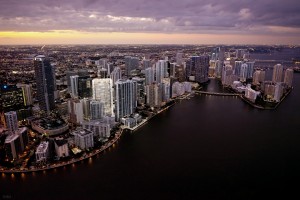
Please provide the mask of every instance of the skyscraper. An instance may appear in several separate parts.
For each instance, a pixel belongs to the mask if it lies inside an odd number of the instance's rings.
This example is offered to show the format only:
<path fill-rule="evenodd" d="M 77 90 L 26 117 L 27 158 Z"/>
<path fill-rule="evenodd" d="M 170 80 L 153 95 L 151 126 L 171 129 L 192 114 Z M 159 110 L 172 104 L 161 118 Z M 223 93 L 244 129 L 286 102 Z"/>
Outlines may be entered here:
<path fill-rule="evenodd" d="M 157 83 L 161 83 L 163 78 L 166 77 L 168 77 L 168 73 L 167 70 L 168 66 L 167 61 L 163 60 L 159 60 L 156 64 L 156 79 L 155 79 Z"/>
<path fill-rule="evenodd" d="M 137 105 L 137 84 L 135 81 L 129 80 L 118 80 L 115 85 L 116 89 L 115 93 L 116 95 L 116 106 L 115 113 L 116 121 L 118 121 L 123 117 L 127 115 L 133 114 Z"/>
<path fill-rule="evenodd" d="M 246 81 L 248 73 L 247 70 L 248 72 L 248 65 L 245 63 L 244 62 L 241 66 L 240 72 L 240 76 L 238 77 L 240 77 L 240 81 L 244 82 L 245 81 Z"/>
<path fill-rule="evenodd" d="M 30 84 L 17 84 L 17 87 L 22 89 L 23 94 L 24 104 L 26 106 L 32 105 L 33 104 L 32 93 L 32 85 Z"/>
<path fill-rule="evenodd" d="M 182 52 L 178 52 L 176 55 L 176 62 L 179 66 L 180 65 L 183 63 L 183 53 Z"/>
<path fill-rule="evenodd" d="M 72 97 L 78 97 L 78 80 L 79 76 L 77 75 L 73 75 L 75 76 L 70 76 L 70 80 L 71 92 Z"/>
<path fill-rule="evenodd" d="M 92 96 L 92 78 L 91 78 L 88 76 L 79 76 L 78 81 L 78 97 L 81 98 L 88 98 Z"/>
<path fill-rule="evenodd" d="M 110 76 L 110 77 L 112 80 L 114 86 L 115 82 L 121 79 L 121 69 L 119 67 L 115 67 Z"/>
<path fill-rule="evenodd" d="M 113 117 L 114 116 L 114 112 L 113 95 L 113 84 L 112 79 L 108 78 L 102 78 L 104 79 L 97 78 L 92 80 L 93 95 L 93 99 L 94 99 L 98 100 L 103 103 L 104 107 L 104 111 L 105 115 Z"/>
<path fill-rule="evenodd" d="M 125 61 L 126 75 L 129 76 L 131 75 L 131 71 L 137 69 L 139 66 L 139 59 L 137 57 L 125 56 Z"/>
<path fill-rule="evenodd" d="M 147 69 L 147 68 L 151 67 L 151 61 L 148 59 L 144 59 L 143 62 L 143 69 Z"/>
<path fill-rule="evenodd" d="M 273 72 L 272 81 L 276 83 L 277 82 L 282 82 L 283 70 L 283 66 L 280 64 L 276 64 L 273 69 Z"/>
<path fill-rule="evenodd" d="M 187 62 L 186 69 L 186 74 L 188 79 L 192 80 L 194 79 L 196 82 L 203 83 L 208 81 L 208 77 L 209 61 L 209 56 L 203 55 L 201 56 L 191 56 Z M 194 78 L 192 78 L 193 76 Z"/>
<path fill-rule="evenodd" d="M 284 84 L 285 82 L 288 87 L 292 87 L 293 75 L 294 72 L 293 69 L 289 68 L 287 70 L 286 68 L 284 79 Z"/>
<path fill-rule="evenodd" d="M 34 58 L 34 63 L 36 80 L 37 90 L 37 100 L 39 101 L 40 109 L 45 111 L 48 113 L 55 108 L 54 96 L 54 92 L 56 85 L 53 83 L 55 83 L 54 78 L 55 78 L 54 74 L 54 70 L 50 63 L 50 60 L 43 55 L 39 55 Z"/>
<path fill-rule="evenodd" d="M 76 123 L 78 124 L 82 122 L 84 117 L 83 110 L 83 102 L 82 100 L 74 99 L 70 99 L 68 102 L 68 110 L 70 122 L 76 124 Z"/>
<path fill-rule="evenodd" d="M 234 73 L 235 75 L 240 76 L 241 71 L 241 67 L 243 63 L 243 61 L 235 61 Z"/>
<path fill-rule="evenodd" d="M 6 125 L 6 127 L 8 130 L 13 132 L 17 130 L 18 128 L 18 124 L 17 113 L 14 111 L 9 111 L 11 112 L 4 113 Z"/>
<path fill-rule="evenodd" d="M 149 85 L 153 83 L 154 81 L 154 71 L 152 67 L 148 67 L 150 68 L 146 68 L 145 71 L 145 85 Z"/>

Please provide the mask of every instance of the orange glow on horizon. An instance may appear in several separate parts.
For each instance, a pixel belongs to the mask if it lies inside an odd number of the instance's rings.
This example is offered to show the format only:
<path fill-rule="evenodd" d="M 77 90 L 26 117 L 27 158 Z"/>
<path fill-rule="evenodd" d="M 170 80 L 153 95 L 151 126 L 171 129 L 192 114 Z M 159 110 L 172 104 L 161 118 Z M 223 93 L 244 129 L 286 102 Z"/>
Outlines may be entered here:
<path fill-rule="evenodd" d="M 4 45 L 15 44 L 296 44 L 300 44 L 300 40 L 299 37 L 269 36 L 271 35 L 245 35 L 223 34 L 201 34 L 159 33 L 137 33 L 115 32 L 84 32 L 69 30 L 53 30 L 55 31 L 41 32 L 14 32 L 10 31 L 4 32 L 0 32 L 0 44 Z"/>

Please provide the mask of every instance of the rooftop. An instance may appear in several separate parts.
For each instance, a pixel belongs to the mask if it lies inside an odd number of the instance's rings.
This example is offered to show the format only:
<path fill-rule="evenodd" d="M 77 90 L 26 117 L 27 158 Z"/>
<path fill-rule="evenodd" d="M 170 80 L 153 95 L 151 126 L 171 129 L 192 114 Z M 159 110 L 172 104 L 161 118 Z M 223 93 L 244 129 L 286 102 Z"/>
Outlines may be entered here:
<path fill-rule="evenodd" d="M 44 141 L 42 142 L 41 142 L 37 148 L 36 153 L 41 153 L 45 152 L 48 148 L 49 142 L 45 141 Z"/>

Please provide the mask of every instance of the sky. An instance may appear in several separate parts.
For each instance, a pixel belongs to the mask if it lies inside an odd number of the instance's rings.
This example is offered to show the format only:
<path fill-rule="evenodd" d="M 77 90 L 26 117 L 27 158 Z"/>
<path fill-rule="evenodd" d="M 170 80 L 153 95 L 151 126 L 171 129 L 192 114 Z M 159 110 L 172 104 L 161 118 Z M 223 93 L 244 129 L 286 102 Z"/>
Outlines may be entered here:
<path fill-rule="evenodd" d="M 194 0 L 5 0 L 0 0 L 0 44 L 285 44 L 300 45 L 300 0 Z"/>

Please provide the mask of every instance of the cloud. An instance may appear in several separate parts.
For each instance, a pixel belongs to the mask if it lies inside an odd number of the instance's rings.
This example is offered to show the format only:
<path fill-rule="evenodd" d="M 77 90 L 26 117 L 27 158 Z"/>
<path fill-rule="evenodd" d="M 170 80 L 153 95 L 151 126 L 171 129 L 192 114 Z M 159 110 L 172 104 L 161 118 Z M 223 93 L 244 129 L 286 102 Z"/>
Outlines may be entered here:
<path fill-rule="evenodd" d="M 300 22 L 300 14 L 298 10 L 300 3 L 298 0 L 251 0 L 229 0 L 225 1 L 217 0 L 128 0 L 54 0 L 50 1 L 44 0 L 23 0 L 25 1 L 12 0 L 8 1 L 0 0 L 0 31 L 33 31 L 72 30 L 90 32 L 141 32 L 180 33 L 217 33 L 264 34 L 268 33 L 279 34 L 299 34 Z M 280 27 L 275 29 L 271 27 Z"/>

